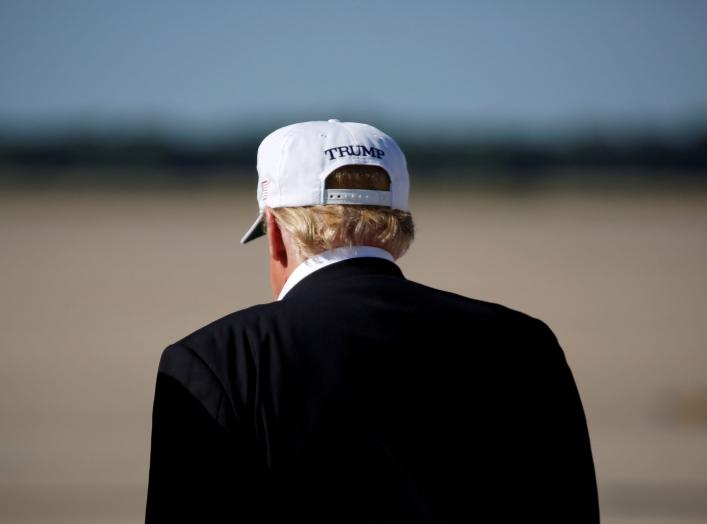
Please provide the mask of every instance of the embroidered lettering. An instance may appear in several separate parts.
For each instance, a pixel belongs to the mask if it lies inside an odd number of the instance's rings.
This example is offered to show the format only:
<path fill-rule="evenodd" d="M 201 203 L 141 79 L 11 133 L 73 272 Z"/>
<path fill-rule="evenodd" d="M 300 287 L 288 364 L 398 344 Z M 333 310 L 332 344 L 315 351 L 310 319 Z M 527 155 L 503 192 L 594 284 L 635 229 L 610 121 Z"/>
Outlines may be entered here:
<path fill-rule="evenodd" d="M 333 160 L 337 158 L 341 158 L 345 156 L 353 156 L 372 157 L 380 159 L 385 155 L 385 151 L 374 147 L 367 148 L 366 146 L 360 145 L 348 145 L 344 146 L 340 146 L 331 148 L 324 151 L 325 155 L 328 155 L 329 160 Z"/>

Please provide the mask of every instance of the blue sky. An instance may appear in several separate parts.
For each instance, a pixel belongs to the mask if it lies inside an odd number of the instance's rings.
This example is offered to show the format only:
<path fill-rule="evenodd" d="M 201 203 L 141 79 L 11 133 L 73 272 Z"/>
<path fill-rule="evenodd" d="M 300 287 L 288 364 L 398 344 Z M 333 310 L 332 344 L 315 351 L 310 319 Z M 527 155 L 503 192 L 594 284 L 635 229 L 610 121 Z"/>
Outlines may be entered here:
<path fill-rule="evenodd" d="M 294 119 L 369 118 L 435 127 L 497 124 L 538 128 L 597 122 L 672 122 L 707 116 L 707 1 L 525 1 L 453 2 L 375 1 L 249 2 L 201 1 L 0 0 L 0 119 L 35 128 L 57 122 L 152 125 L 195 130 L 215 129 L 225 124 L 247 127 L 264 120 L 285 124 Z"/>

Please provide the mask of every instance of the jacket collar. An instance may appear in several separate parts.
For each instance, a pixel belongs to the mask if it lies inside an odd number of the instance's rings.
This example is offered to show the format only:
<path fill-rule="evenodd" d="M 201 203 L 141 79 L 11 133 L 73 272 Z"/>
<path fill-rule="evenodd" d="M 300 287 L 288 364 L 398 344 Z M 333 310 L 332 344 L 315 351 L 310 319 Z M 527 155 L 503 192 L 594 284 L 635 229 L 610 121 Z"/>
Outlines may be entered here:
<path fill-rule="evenodd" d="M 390 252 L 378 247 L 366 245 L 357 245 L 353 246 L 343 246 L 324 251 L 308 258 L 296 267 L 287 280 L 278 296 L 279 301 L 288 293 L 291 288 L 308 275 L 329 265 L 346 259 L 362 257 L 374 257 L 387 259 L 393 262 L 394 258 Z"/>
<path fill-rule="evenodd" d="M 383 258 L 365 256 L 363 257 L 349 258 L 335 262 L 320 268 L 304 277 L 293 286 L 282 299 L 284 301 L 304 293 L 314 284 L 323 284 L 345 278 L 375 274 L 389 275 L 401 278 L 405 278 L 400 267 L 393 261 Z"/>

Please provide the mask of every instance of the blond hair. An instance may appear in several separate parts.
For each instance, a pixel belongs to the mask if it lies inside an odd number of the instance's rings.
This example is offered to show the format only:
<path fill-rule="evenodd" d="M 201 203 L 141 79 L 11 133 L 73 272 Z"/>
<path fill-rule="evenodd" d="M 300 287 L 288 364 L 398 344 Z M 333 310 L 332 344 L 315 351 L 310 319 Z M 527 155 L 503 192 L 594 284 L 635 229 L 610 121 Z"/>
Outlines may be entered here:
<path fill-rule="evenodd" d="M 270 208 L 279 225 L 290 234 L 301 256 L 306 258 L 323 251 L 343 246 L 365 245 L 378 247 L 389 251 L 396 260 L 405 253 L 414 239 L 414 224 L 410 212 L 381 206 L 352 204 L 330 204 L 310 206 Z M 357 189 L 390 190 L 390 178 L 385 170 L 377 166 L 352 165 L 342 167 L 332 172 L 326 180 L 326 189 Z"/>

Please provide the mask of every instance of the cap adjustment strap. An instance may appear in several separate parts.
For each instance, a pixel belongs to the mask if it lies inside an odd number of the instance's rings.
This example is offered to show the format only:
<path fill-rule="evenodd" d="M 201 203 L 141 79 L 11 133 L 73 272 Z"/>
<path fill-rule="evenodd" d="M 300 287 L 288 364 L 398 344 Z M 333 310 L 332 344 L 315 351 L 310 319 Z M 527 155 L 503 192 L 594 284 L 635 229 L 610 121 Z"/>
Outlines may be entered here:
<path fill-rule="evenodd" d="M 325 200 L 325 204 L 351 204 L 376 205 L 392 207 L 392 196 L 390 191 L 355 189 L 326 189 L 324 194 Z"/>

